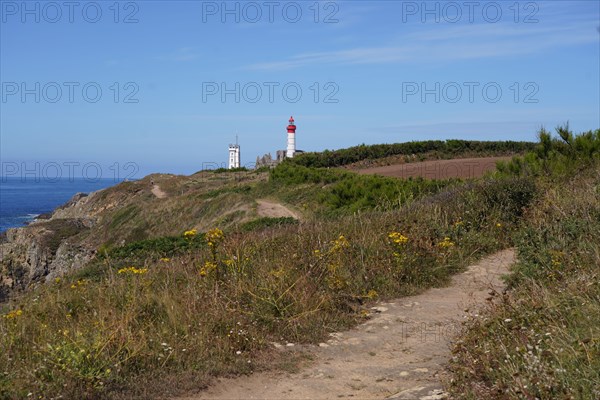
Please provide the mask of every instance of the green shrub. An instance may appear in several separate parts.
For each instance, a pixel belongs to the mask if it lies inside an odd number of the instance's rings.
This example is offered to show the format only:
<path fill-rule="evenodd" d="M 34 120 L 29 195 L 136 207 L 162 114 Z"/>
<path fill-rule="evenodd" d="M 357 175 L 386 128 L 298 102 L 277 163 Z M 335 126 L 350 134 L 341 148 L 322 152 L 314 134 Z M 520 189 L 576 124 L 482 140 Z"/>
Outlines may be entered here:
<path fill-rule="evenodd" d="M 545 399 L 583 399 L 600 398 L 600 288 L 598 277 L 598 266 L 600 262 L 600 207 L 594 187 L 600 183 L 596 174 L 595 183 L 591 183 L 589 178 L 563 183 L 564 188 L 550 188 L 528 213 L 522 230 L 517 233 L 515 241 L 518 251 L 518 261 L 508 279 L 511 291 L 468 322 L 454 349 L 455 358 L 451 366 L 453 380 L 450 387 L 455 398 L 476 399 L 536 398 Z"/>
<path fill-rule="evenodd" d="M 107 261 L 115 262 L 118 267 L 128 264 L 143 263 L 149 261 L 155 261 L 161 258 L 169 258 L 201 247 L 205 245 L 203 235 L 197 235 L 190 238 L 186 238 L 182 236 L 177 236 L 161 237 L 134 242 L 120 246 L 112 247 L 104 245 L 98 251 L 95 263 L 99 264 L 103 264 Z"/>
<path fill-rule="evenodd" d="M 374 175 L 360 175 L 355 173 L 335 169 L 321 168 L 310 168 L 285 162 L 273 169 L 270 176 L 272 183 L 289 186 L 306 184 L 321 185 L 326 185 L 325 190 L 320 193 L 318 198 L 320 202 L 328 211 L 341 212 L 352 212 L 371 209 L 378 207 L 392 208 L 401 206 L 410 200 L 434 193 L 447 186 L 460 181 L 457 180 L 428 180 L 421 178 L 410 178 L 406 180 Z"/>
<path fill-rule="evenodd" d="M 393 144 L 363 145 L 333 151 L 328 150 L 318 153 L 302 153 L 288 161 L 299 166 L 322 168 L 337 167 L 354 163 L 368 159 L 377 159 L 396 155 L 417 156 L 427 153 L 435 152 L 442 156 L 453 157 L 461 153 L 474 154 L 508 154 L 521 153 L 533 149 L 535 143 L 525 142 L 503 141 L 482 141 L 449 140 L 445 141 L 417 141 Z"/>
<path fill-rule="evenodd" d="M 573 173 L 592 164 L 600 158 L 600 129 L 575 135 L 570 130 L 568 124 L 555 128 L 559 137 L 554 137 L 543 128 L 538 132 L 539 142 L 534 150 L 521 157 L 516 157 L 508 162 L 499 162 L 497 168 L 499 173 L 505 175 L 561 176 Z"/>
<path fill-rule="evenodd" d="M 557 128 L 558 140 L 543 129 L 540 133 L 540 142 L 534 151 L 501 166 L 499 176 L 536 176 L 537 193 L 532 206 L 525 206 L 520 219 L 520 228 L 513 235 L 518 254 L 518 260 L 507 279 L 509 290 L 468 321 L 453 350 L 454 356 L 450 368 L 453 377 L 448 387 L 456 399 L 505 399 L 509 398 L 570 399 L 600 398 L 600 288 L 598 276 L 600 261 L 600 165 L 599 160 L 600 130 L 574 136 L 566 126 Z M 500 205 L 505 216 L 517 215 L 517 206 L 530 201 L 532 189 L 519 183 L 516 192 L 506 194 L 497 193 L 487 198 Z"/>
<path fill-rule="evenodd" d="M 295 218 L 289 217 L 279 217 L 275 218 L 271 217 L 262 217 L 245 223 L 240 226 L 240 230 L 247 232 L 261 229 L 269 227 L 279 227 L 285 225 L 293 224 L 297 224 L 298 222 Z"/>
<path fill-rule="evenodd" d="M 230 168 L 232 169 L 226 168 L 218 168 L 214 170 L 210 171 L 217 174 L 223 173 L 245 172 L 249 170 L 245 167 L 239 167 L 237 168 Z"/>

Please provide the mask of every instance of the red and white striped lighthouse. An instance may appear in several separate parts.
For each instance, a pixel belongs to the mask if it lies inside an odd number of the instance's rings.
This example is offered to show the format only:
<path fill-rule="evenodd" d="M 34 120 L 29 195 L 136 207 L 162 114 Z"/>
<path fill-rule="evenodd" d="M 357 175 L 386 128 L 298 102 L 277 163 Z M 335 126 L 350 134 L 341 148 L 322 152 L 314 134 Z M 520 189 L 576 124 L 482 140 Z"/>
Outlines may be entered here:
<path fill-rule="evenodd" d="M 289 125 L 287 127 L 287 150 L 286 157 L 291 158 L 293 158 L 295 154 L 296 150 L 296 139 L 295 135 L 296 127 L 293 117 L 290 117 L 289 121 Z"/>

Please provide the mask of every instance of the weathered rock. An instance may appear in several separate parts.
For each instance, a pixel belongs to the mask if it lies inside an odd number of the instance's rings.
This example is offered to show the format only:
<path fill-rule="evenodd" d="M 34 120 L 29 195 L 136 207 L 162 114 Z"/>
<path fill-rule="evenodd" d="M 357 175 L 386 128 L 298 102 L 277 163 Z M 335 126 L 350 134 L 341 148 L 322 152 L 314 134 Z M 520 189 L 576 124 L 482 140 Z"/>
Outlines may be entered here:
<path fill-rule="evenodd" d="M 22 290 L 26 288 L 33 283 L 43 281 L 49 274 L 53 277 L 60 275 L 69 270 L 84 265 L 93 255 L 92 250 L 86 249 L 81 246 L 71 246 L 67 239 L 89 229 L 90 221 L 78 219 L 58 219 L 52 218 L 48 221 L 38 222 L 26 227 L 8 229 L 0 246 L 0 301 L 5 301 L 12 292 Z"/>

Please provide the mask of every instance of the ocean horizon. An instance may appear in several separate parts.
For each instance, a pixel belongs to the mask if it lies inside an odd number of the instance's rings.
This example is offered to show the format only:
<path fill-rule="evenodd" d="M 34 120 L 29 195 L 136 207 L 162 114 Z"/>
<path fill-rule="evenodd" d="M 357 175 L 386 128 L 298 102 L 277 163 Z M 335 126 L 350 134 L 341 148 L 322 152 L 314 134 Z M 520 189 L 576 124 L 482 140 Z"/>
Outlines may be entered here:
<path fill-rule="evenodd" d="M 42 179 L 33 177 L 0 177 L 0 234 L 10 228 L 25 226 L 41 214 L 49 213 L 58 207 L 64 204 L 76 194 L 82 192 L 89 193 L 115 185 L 122 181 L 109 178 L 93 180 L 82 178 L 66 178 L 55 180 Z"/>

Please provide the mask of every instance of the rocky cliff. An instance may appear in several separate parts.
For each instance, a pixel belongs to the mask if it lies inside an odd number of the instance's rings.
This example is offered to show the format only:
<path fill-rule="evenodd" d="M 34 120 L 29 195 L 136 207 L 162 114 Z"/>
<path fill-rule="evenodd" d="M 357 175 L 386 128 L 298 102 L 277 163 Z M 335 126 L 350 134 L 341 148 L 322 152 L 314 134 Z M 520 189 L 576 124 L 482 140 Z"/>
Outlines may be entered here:
<path fill-rule="evenodd" d="M 0 302 L 5 301 L 11 293 L 27 288 L 31 284 L 53 279 L 73 270 L 83 267 L 92 259 L 100 246 L 111 247 L 155 237 L 177 235 L 188 229 L 206 230 L 217 224 L 222 227 L 245 220 L 256 214 L 256 203 L 252 195 L 246 189 L 248 183 L 266 179 L 266 175 L 253 173 L 219 174 L 208 172 L 202 172 L 187 177 L 164 174 L 155 174 L 134 182 L 123 182 L 112 187 L 88 194 L 79 193 L 62 206 L 25 227 L 10 229 L 0 236 Z M 157 196 L 153 189 L 160 188 L 161 196 Z"/>
<path fill-rule="evenodd" d="M 82 194 L 77 194 L 66 204 L 50 215 L 48 219 L 36 221 L 26 227 L 9 229 L 3 236 L 0 245 L 0 301 L 5 301 L 10 292 L 23 289 L 33 283 L 56 277 L 74 268 L 82 267 L 94 254 L 94 249 L 80 244 L 78 240 L 70 241 L 69 239 L 91 229 L 95 223 L 95 219 L 85 215 L 82 211 L 78 217 L 66 217 L 70 213 L 75 216 L 77 208 L 81 208 L 80 202 L 84 201 L 88 197 Z"/>

